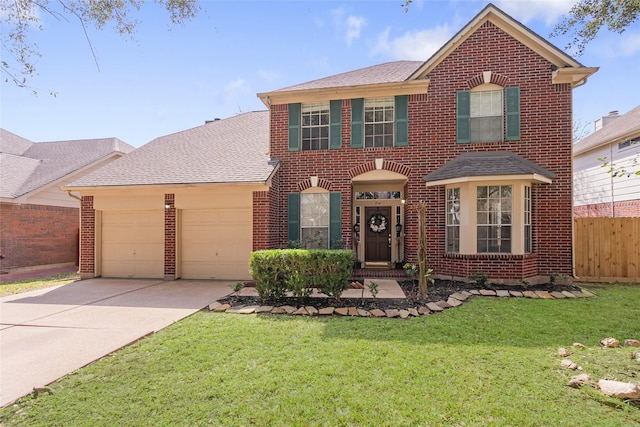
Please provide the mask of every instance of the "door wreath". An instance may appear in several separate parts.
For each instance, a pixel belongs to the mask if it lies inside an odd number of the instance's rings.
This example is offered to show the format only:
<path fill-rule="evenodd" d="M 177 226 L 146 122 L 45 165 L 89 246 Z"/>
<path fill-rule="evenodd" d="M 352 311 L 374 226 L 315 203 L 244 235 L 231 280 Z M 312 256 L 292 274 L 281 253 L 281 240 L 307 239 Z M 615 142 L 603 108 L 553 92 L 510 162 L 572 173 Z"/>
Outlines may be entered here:
<path fill-rule="evenodd" d="M 380 233 L 386 230 L 388 220 L 384 215 L 380 214 L 375 214 L 370 217 L 370 219 L 368 223 L 369 227 L 373 232 Z"/>

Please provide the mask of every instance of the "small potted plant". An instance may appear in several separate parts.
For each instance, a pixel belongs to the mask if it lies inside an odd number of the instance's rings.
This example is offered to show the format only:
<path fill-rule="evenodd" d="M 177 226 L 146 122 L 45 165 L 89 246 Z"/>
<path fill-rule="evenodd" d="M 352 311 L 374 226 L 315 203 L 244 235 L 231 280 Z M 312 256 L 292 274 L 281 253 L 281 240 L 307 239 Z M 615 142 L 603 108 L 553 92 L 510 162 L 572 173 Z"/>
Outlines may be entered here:
<path fill-rule="evenodd" d="M 413 277 L 418 272 L 418 268 L 417 264 L 413 263 L 406 263 L 402 266 L 405 272 L 408 277 Z"/>

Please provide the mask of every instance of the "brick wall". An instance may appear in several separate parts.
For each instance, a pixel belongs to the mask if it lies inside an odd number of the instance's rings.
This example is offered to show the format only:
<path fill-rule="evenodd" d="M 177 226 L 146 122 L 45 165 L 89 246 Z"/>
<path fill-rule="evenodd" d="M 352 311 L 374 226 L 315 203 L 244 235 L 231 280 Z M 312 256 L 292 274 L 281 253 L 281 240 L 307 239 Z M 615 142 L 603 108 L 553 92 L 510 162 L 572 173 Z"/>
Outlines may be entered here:
<path fill-rule="evenodd" d="M 286 246 L 287 193 L 299 191 L 299 184 L 314 175 L 325 181 L 329 191 L 342 192 L 343 237 L 346 247 L 352 247 L 352 209 L 351 178 L 347 171 L 380 158 L 404 168 L 409 179 L 405 189 L 407 204 L 405 219 L 405 259 L 417 259 L 418 226 L 415 212 L 411 210 L 412 203 L 422 200 L 429 201 L 431 208 L 427 215 L 429 246 L 428 259 L 437 274 L 465 276 L 482 271 L 491 277 L 518 278 L 555 273 L 571 274 L 572 254 L 571 170 L 572 104 L 571 88 L 568 84 L 555 85 L 551 83 L 551 64 L 531 50 L 490 23 L 486 23 L 437 66 L 431 73 L 428 93 L 409 97 L 409 147 L 350 149 L 350 100 L 343 100 L 342 150 L 289 152 L 287 146 L 288 105 L 274 105 L 271 109 L 271 156 L 281 162 L 278 174 L 280 193 L 275 201 L 275 218 L 280 226 L 280 238 L 276 246 Z M 500 255 L 482 255 L 455 257 L 445 256 L 444 227 L 444 187 L 426 188 L 423 177 L 465 151 L 509 150 L 557 174 L 551 185 L 533 185 L 533 254 L 524 256 Z M 489 70 L 503 86 L 520 86 L 521 104 L 521 140 L 508 142 L 456 144 L 456 91 L 469 89 L 478 82 L 478 76 Z"/>
<path fill-rule="evenodd" d="M 165 279 L 175 279 L 176 273 L 176 219 L 175 198 L 175 194 L 165 194 L 165 212 L 164 259 L 164 273 Z"/>
<path fill-rule="evenodd" d="M 574 206 L 574 215 L 576 218 L 587 217 L 640 217 L 640 199 L 636 200 L 621 201 L 612 203 L 603 203 L 578 206 Z"/>
<path fill-rule="evenodd" d="M 6 258 L 0 263 L 3 270 L 19 268 L 78 262 L 79 209 L 74 208 L 26 204 L 21 205 L 1 203 L 0 208 L 0 251 Z"/>
<path fill-rule="evenodd" d="M 79 271 L 82 278 L 94 277 L 95 273 L 95 210 L 93 206 L 93 196 L 82 196 L 81 200 L 80 225 L 80 258 Z"/>

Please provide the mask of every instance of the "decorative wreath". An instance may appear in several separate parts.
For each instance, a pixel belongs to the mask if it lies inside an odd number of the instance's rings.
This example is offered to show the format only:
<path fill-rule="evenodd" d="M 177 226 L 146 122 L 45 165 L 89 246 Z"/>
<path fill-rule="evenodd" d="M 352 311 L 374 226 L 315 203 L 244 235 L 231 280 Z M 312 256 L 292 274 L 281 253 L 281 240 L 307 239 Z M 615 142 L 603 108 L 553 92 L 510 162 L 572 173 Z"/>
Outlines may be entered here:
<path fill-rule="evenodd" d="M 373 232 L 380 233 L 386 230 L 388 221 L 386 217 L 380 214 L 375 214 L 370 217 L 368 223 L 369 227 Z"/>

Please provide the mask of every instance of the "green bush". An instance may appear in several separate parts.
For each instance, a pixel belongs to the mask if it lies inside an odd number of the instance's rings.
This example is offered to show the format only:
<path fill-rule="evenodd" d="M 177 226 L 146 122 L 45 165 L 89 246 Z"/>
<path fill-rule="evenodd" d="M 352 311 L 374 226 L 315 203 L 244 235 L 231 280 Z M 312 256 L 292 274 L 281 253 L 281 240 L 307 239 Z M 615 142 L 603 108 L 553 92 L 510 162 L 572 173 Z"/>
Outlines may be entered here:
<path fill-rule="evenodd" d="M 292 292 L 295 297 L 301 298 L 310 296 L 314 286 L 318 287 L 320 291 L 330 297 L 338 299 L 349 284 L 348 279 L 352 272 L 352 267 L 355 259 L 352 250 L 315 250 L 293 249 L 277 249 L 253 252 L 250 260 L 251 274 L 256 282 L 256 289 L 261 299 L 272 299 L 285 296 L 287 291 Z"/>

